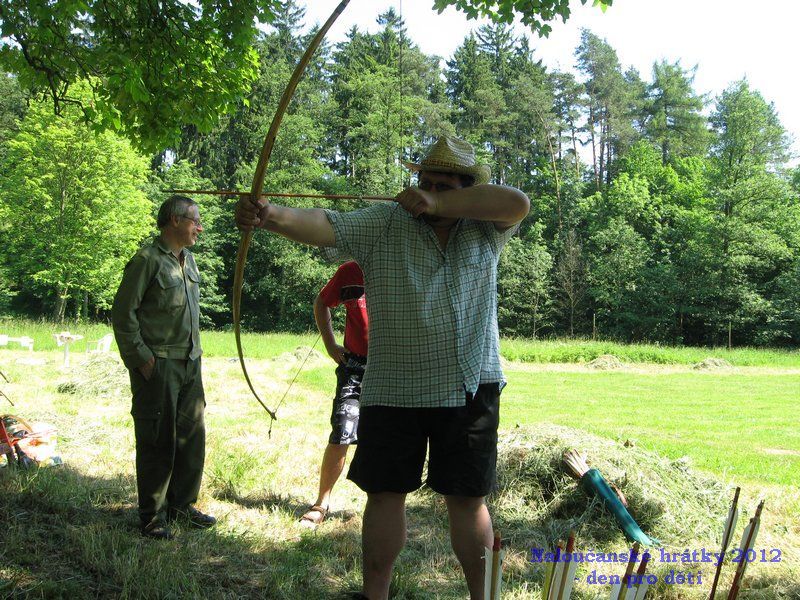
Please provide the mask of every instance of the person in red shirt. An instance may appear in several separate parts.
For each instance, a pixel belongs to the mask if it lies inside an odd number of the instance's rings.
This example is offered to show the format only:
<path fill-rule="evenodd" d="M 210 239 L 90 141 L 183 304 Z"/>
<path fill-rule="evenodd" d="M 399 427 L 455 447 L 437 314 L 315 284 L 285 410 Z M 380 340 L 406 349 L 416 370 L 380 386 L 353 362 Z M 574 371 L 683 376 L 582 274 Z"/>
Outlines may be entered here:
<path fill-rule="evenodd" d="M 315 320 L 328 354 L 338 365 L 336 369 L 337 383 L 331 416 L 331 433 L 324 453 L 320 471 L 319 490 L 317 500 L 301 518 L 301 524 L 313 529 L 324 520 L 328 510 L 331 491 L 343 471 L 349 446 L 357 443 L 357 431 L 362 377 L 365 369 L 368 344 L 368 321 L 364 291 L 363 273 L 356 262 L 351 261 L 342 265 L 317 296 L 314 303 Z M 331 309 L 343 304 L 346 308 L 346 321 L 343 345 L 337 344 L 333 330 Z"/>

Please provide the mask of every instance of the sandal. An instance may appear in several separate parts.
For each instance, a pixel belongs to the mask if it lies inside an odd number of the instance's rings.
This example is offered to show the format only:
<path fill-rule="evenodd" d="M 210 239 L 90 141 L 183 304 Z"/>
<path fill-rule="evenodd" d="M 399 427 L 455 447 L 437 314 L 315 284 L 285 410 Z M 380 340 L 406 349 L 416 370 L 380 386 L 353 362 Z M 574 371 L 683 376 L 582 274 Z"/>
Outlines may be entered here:
<path fill-rule="evenodd" d="M 300 524 L 313 530 L 315 528 L 324 521 L 327 515 L 328 509 L 318 505 L 313 505 L 300 519 Z"/>

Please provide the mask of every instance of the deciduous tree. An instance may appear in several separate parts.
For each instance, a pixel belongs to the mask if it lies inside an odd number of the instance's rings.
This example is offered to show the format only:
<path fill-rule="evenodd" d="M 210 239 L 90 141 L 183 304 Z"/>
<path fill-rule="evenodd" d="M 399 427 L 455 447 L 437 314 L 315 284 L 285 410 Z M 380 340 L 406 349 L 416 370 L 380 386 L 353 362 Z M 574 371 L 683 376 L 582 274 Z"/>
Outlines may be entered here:
<path fill-rule="evenodd" d="M 97 308 L 105 308 L 109 305 L 125 263 L 152 227 L 151 204 L 141 190 L 146 178 L 146 161 L 132 149 L 127 141 L 109 132 L 97 135 L 80 123 L 78 115 L 67 113 L 62 119 L 53 115 L 51 106 L 41 103 L 34 103 L 21 123 L 19 130 L 8 142 L 8 151 L 3 160 L 0 182 L 0 204 L 4 257 L 9 275 L 29 294 L 47 306 L 56 320 L 63 319 L 69 300 L 86 307 L 89 300 Z"/>

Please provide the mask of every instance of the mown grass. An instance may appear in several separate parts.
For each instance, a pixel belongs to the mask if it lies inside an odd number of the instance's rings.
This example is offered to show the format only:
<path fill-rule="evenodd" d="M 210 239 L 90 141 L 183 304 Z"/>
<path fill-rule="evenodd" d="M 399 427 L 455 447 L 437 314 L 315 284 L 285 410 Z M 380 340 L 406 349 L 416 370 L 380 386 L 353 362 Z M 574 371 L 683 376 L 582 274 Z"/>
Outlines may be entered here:
<path fill-rule="evenodd" d="M 502 422 L 506 428 L 548 422 L 585 430 L 611 439 L 628 440 L 672 458 L 688 456 L 697 467 L 722 475 L 734 481 L 794 485 L 800 480 L 800 413 L 796 410 L 800 393 L 800 374 L 730 372 L 700 373 L 695 372 L 645 373 L 573 371 L 516 371 L 513 366 L 506 370 L 510 383 L 503 395 Z"/>
<path fill-rule="evenodd" d="M 766 366 L 788 368 L 800 368 L 800 349 L 740 348 L 675 347 L 650 344 L 624 344 L 608 341 L 597 341 L 576 339 L 540 340 L 505 338 L 501 340 L 501 353 L 506 360 L 534 363 L 588 363 L 602 355 L 611 354 L 628 363 L 646 363 L 672 365 L 692 365 L 711 357 L 724 359 L 736 366 Z M 0 317 L 0 333 L 16 337 L 26 335 L 34 339 L 34 349 L 44 351 L 58 349 L 53 334 L 66 330 L 82 335 L 84 339 L 75 343 L 72 348 L 79 352 L 85 350 L 87 342 L 96 340 L 112 330 L 109 324 L 83 321 L 69 321 L 58 324 L 47 321 Z M 300 336 L 288 333 L 253 333 L 243 332 L 242 340 L 245 356 L 255 359 L 266 359 L 294 349 L 298 344 L 308 346 L 319 345 L 317 332 L 311 332 Z M 213 330 L 202 332 L 203 349 L 207 357 L 237 356 L 233 333 L 229 330 Z"/>
<path fill-rule="evenodd" d="M 326 441 L 329 404 L 334 382 L 332 364 L 314 353 L 282 406 L 270 439 L 268 417 L 249 394 L 235 358 L 206 356 L 203 365 L 207 392 L 208 452 L 200 506 L 221 517 L 219 526 L 206 532 L 180 531 L 177 541 L 161 544 L 141 539 L 136 531 L 133 435 L 126 391 L 114 395 L 58 393 L 58 383 L 80 374 L 81 361 L 64 370 L 59 352 L 0 352 L 0 367 L 12 381 L 0 384 L 18 406 L 2 408 L 34 420 L 56 424 L 64 467 L 23 472 L 0 469 L 0 527 L 0 597 L 41 598 L 343 598 L 360 583 L 360 525 L 365 496 L 349 482 L 341 481 L 335 489 L 331 517 L 315 534 L 298 527 L 297 519 L 316 493 L 318 463 Z M 586 551 L 622 551 L 626 544 L 603 510 L 591 506 L 549 461 L 541 459 L 535 473 L 517 468 L 514 460 L 545 444 L 594 444 L 588 434 L 552 438 L 549 434 L 527 434 L 545 423 L 565 424 L 609 439 L 586 449 L 591 458 L 637 502 L 643 485 L 637 473 L 648 470 L 647 460 L 638 458 L 636 468 L 622 473 L 618 458 L 629 451 L 615 440 L 634 439 L 635 449 L 659 451 L 664 465 L 685 454 L 704 476 L 716 480 L 715 497 L 702 504 L 710 514 L 684 515 L 689 499 L 709 492 L 688 487 L 696 478 L 684 460 L 669 468 L 678 477 L 649 492 L 662 501 L 648 504 L 663 512 L 651 522 L 660 536 L 659 522 L 682 523 L 687 536 L 671 540 L 671 549 L 714 547 L 731 484 L 743 485 L 742 506 L 748 515 L 760 497 L 768 498 L 759 545 L 783 550 L 782 564 L 752 566 L 741 599 L 796 598 L 800 592 L 798 540 L 800 536 L 800 495 L 797 490 L 798 422 L 794 408 L 800 384 L 796 373 L 758 369 L 697 373 L 685 368 L 597 373 L 583 367 L 531 367 L 511 363 L 507 369 L 509 384 L 503 395 L 501 438 L 504 442 L 503 487 L 491 500 L 495 520 L 509 543 L 503 598 L 515 600 L 540 596 L 542 567 L 528 563 L 530 547 L 554 543 L 579 513 L 593 521 L 577 526 Z M 447 538 L 445 510 L 439 499 L 425 491 L 409 496 L 409 542 L 399 561 L 391 593 L 396 599 L 465 598 L 465 590 Z M 248 359 L 250 374 L 268 406 L 275 407 L 308 351 L 283 353 L 313 344 L 313 337 L 269 337 L 260 351 L 273 347 L 271 359 Z M 708 592 L 707 578 L 702 586 L 660 586 L 651 597 L 671 600 L 704 598 Z M 579 600 L 608 596 L 607 586 L 581 584 L 573 597 Z M 790 451 L 786 455 L 760 452 L 766 448 Z M 652 567 L 663 578 L 665 564 Z M 722 582 L 730 581 L 730 565 Z"/>
<path fill-rule="evenodd" d="M 577 340 L 535 340 L 506 338 L 501 341 L 501 352 L 506 359 L 514 361 L 536 363 L 587 363 L 603 355 L 615 355 L 623 362 L 684 365 L 692 365 L 700 362 L 709 357 L 724 359 L 736 366 L 800 367 L 800 351 L 788 349 L 751 348 L 747 347 L 729 349 L 721 348 L 660 346 L 652 344 L 624 344 L 608 341 Z"/>
<path fill-rule="evenodd" d="M 65 331 L 84 336 L 82 340 L 77 341 L 72 345 L 71 350 L 77 352 L 85 351 L 87 343 L 98 339 L 113 331 L 109 323 L 69 320 L 62 323 L 55 323 L 45 320 L 35 320 L 6 317 L 0 317 L 0 333 L 13 337 L 27 336 L 34 339 L 34 350 L 49 351 L 58 349 L 54 334 Z M 243 333 L 242 338 L 246 356 L 254 358 L 269 358 L 297 347 L 298 343 L 311 346 L 319 335 L 315 333 L 302 336 L 286 333 Z M 236 356 L 236 346 L 233 331 L 202 331 L 202 344 L 205 356 L 210 357 Z M 7 349 L 16 349 L 20 347 L 16 344 L 11 344 Z M 115 341 L 111 348 L 117 349 Z"/>

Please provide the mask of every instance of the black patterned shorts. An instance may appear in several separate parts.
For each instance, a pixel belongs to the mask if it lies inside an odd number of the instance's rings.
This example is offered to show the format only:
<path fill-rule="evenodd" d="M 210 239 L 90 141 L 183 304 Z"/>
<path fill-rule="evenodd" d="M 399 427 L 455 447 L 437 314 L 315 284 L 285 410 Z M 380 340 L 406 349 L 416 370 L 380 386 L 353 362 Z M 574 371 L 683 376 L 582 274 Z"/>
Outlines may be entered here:
<path fill-rule="evenodd" d="M 361 386 L 366 361 L 364 357 L 346 353 L 344 364 L 340 364 L 336 370 L 337 384 L 330 421 L 332 430 L 329 439 L 329 444 L 346 445 L 357 444 L 357 431 L 359 418 Z"/>

